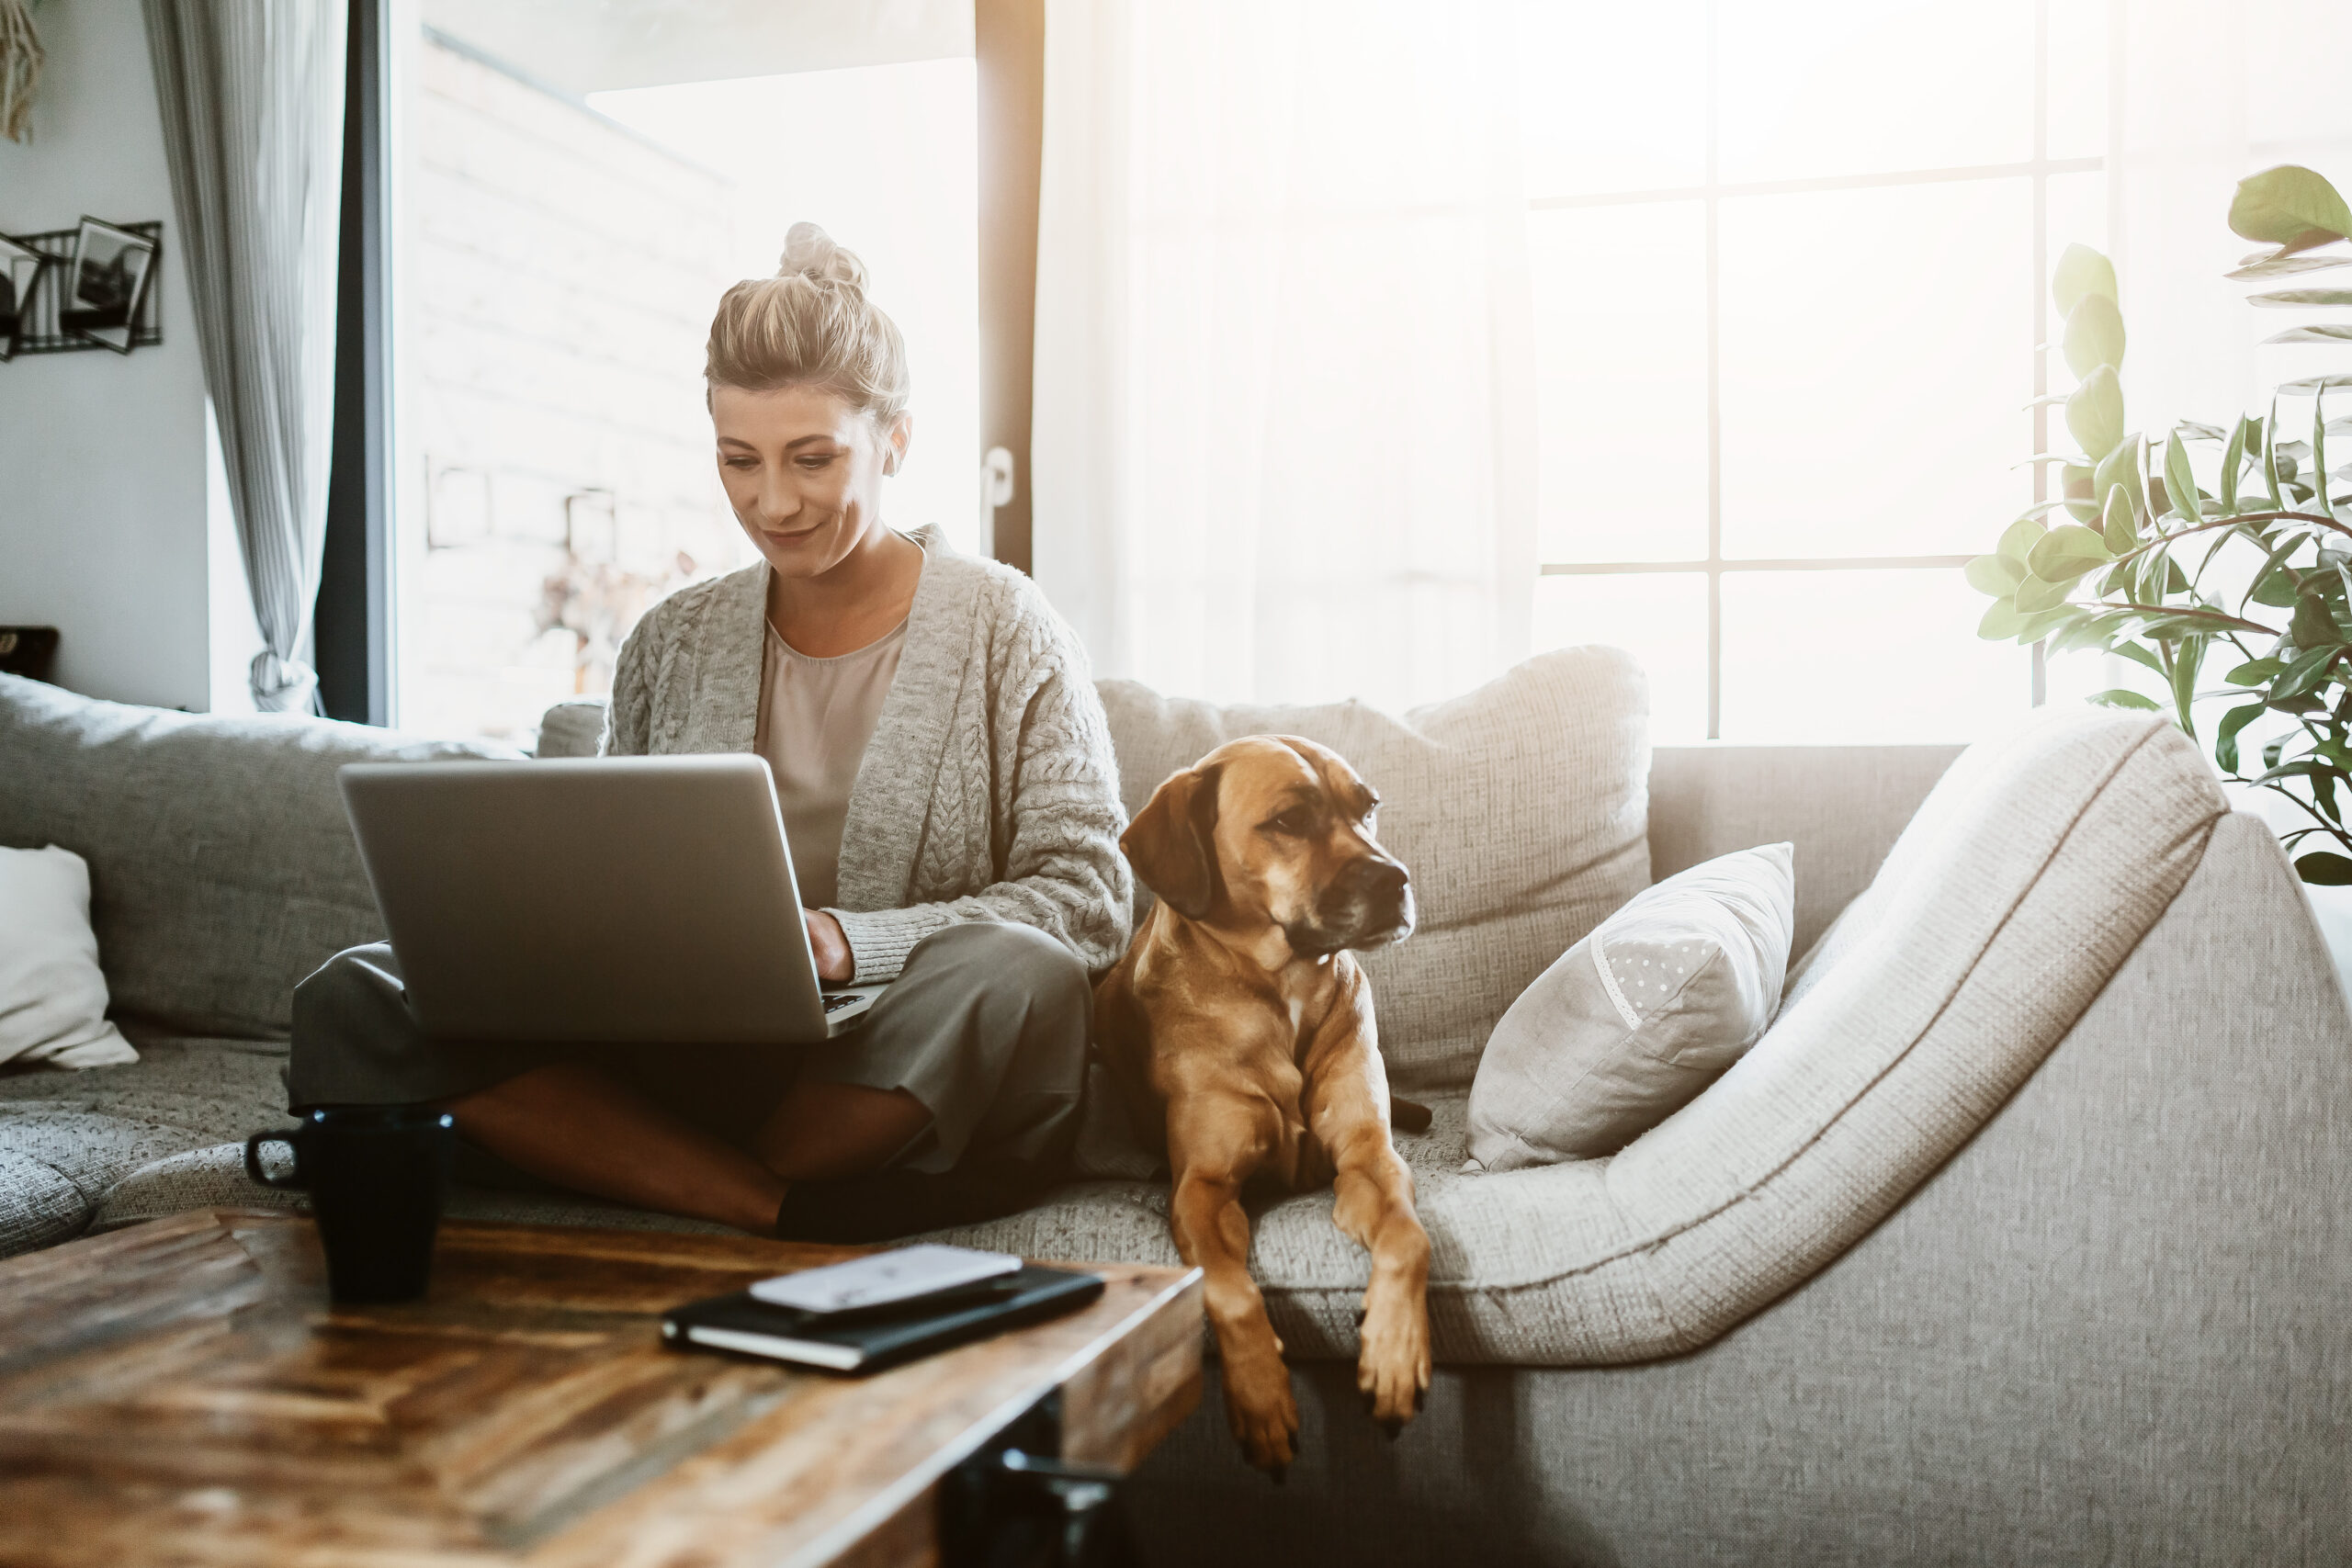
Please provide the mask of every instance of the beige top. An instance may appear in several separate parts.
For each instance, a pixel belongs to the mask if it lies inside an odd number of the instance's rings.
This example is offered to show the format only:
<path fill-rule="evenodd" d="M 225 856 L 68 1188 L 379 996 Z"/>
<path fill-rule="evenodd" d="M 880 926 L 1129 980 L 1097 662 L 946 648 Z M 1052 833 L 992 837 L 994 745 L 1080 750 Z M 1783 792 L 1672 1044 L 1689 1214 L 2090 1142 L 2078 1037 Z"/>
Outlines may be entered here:
<path fill-rule="evenodd" d="M 907 631 L 905 623 L 864 649 L 826 660 L 796 651 L 770 625 L 767 628 L 754 750 L 771 767 L 802 904 L 811 909 L 835 904 L 842 832 L 850 797 L 861 762 L 899 668 Z"/>

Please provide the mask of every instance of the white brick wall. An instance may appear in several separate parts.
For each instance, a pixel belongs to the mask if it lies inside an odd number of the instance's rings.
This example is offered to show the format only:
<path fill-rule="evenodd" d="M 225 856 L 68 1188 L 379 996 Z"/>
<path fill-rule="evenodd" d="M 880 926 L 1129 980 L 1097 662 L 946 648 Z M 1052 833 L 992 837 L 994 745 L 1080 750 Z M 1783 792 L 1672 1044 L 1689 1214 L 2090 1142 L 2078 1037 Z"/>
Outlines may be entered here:
<path fill-rule="evenodd" d="M 427 545 L 422 570 L 405 578 L 401 699 L 402 727 L 531 744 L 543 708 L 568 694 L 607 691 L 617 640 L 646 605 L 687 578 L 731 570 L 752 558 L 717 485 L 700 368 L 710 313 L 730 277 L 723 265 L 733 187 L 724 177 L 670 154 L 592 112 L 427 39 L 422 44 L 410 121 L 414 157 L 408 193 L 413 257 L 402 322 L 412 482 L 424 486 Z"/>

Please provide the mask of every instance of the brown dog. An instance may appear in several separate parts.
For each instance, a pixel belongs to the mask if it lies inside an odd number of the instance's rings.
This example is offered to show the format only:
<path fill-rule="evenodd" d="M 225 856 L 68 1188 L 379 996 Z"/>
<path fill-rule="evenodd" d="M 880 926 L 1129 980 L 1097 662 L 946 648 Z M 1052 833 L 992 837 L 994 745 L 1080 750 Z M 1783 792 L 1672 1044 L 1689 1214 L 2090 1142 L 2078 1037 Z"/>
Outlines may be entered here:
<path fill-rule="evenodd" d="M 1408 871 L 1374 840 L 1376 796 L 1338 754 L 1302 738 L 1258 736 L 1232 741 L 1162 784 L 1120 840 L 1138 877 L 1159 898 L 1124 958 L 1096 988 L 1097 1037 L 1139 1133 L 1163 1132 L 1174 1184 L 1170 1229 L 1182 1257 L 1204 1270 L 1207 1311 L 1220 1348 L 1229 1421 L 1250 1462 L 1278 1473 L 1292 1457 L 1298 1418 L 1281 1345 L 1246 1268 L 1250 1236 L 1240 1191 L 1252 1178 L 1269 1178 L 1292 1190 L 1335 1185 L 1337 1225 L 1373 1254 L 1356 1381 L 1374 1416 L 1396 1431 L 1417 1410 L 1431 1369 L 1425 1293 L 1430 1244 L 1415 1213 L 1412 1176 L 1388 1138 L 1391 1110 L 1368 984 L 1350 951 L 1402 941 L 1416 919 Z"/>

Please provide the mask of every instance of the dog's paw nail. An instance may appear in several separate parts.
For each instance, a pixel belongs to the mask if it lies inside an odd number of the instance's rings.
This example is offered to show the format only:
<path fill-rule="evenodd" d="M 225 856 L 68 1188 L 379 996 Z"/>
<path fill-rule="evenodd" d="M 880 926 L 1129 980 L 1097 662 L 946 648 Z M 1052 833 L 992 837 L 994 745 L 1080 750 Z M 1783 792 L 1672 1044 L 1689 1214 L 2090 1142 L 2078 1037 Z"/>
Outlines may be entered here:
<path fill-rule="evenodd" d="M 1279 1487 L 1286 1485 L 1287 1464 L 1272 1466 L 1267 1472 L 1268 1478 L 1272 1485 Z"/>
<path fill-rule="evenodd" d="M 1367 1312 L 1360 1308 L 1354 1313 L 1354 1325 L 1360 1329 L 1367 1318 Z"/>
<path fill-rule="evenodd" d="M 1425 1410 L 1428 1397 L 1428 1390 L 1425 1386 L 1416 1390 L 1414 1406 L 1417 1414 Z"/>
<path fill-rule="evenodd" d="M 1397 1440 L 1406 1423 L 1403 1418 L 1391 1418 L 1380 1422 L 1387 1439 L 1391 1442 Z"/>

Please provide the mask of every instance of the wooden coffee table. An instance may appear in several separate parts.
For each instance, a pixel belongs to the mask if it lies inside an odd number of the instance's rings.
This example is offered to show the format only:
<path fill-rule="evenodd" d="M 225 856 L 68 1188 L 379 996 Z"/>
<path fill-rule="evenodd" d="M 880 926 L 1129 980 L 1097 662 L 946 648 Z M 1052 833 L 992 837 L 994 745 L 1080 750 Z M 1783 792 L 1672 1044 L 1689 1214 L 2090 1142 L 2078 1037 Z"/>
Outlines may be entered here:
<path fill-rule="evenodd" d="M 662 1347 L 657 1323 L 663 1308 L 854 1251 L 732 1237 L 452 1223 L 443 1228 L 430 1297 L 409 1306 L 331 1308 L 313 1225 L 299 1215 L 225 1210 L 194 1212 L 0 1263 L 0 1562 L 12 1565 L 545 1563 L 621 1568 L 936 1562 L 936 1489 L 951 1470 L 1020 1422 L 1032 1452 L 1055 1433 L 1063 1460 L 1130 1469 L 1193 1406 L 1200 1393 L 1202 1306 L 1197 1270 L 1106 1264 L 1104 1296 L 1080 1312 L 859 1380 Z"/>

